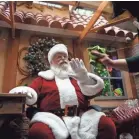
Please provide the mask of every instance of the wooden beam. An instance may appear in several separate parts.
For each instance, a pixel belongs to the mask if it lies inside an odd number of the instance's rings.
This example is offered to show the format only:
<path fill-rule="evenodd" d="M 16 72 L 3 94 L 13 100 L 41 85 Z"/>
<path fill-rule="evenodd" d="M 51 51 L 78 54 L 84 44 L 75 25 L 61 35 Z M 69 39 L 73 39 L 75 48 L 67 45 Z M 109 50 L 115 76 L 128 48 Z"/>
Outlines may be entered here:
<path fill-rule="evenodd" d="M 11 24 L 11 20 L 1 13 L 0 14 L 0 18 L 4 21 L 8 23 L 10 26 Z"/>
<path fill-rule="evenodd" d="M 16 25 L 15 23 L 16 29 L 26 30 L 30 31 L 37 32 L 36 34 L 38 33 L 42 33 L 46 35 L 58 36 L 60 35 L 61 37 L 68 38 L 78 38 L 80 34 L 80 32 L 78 31 L 66 30 L 64 29 L 52 28 L 41 26 L 36 25 L 24 24 L 20 23 L 16 23 Z"/>
<path fill-rule="evenodd" d="M 14 4 L 12 0 L 9 4 L 10 8 L 10 16 L 12 29 L 12 38 L 15 38 L 15 26 L 14 13 Z"/>
<path fill-rule="evenodd" d="M 106 42 L 111 43 L 109 42 L 113 43 L 111 42 L 115 43 L 113 42 L 118 43 L 127 43 L 126 38 L 127 37 L 122 37 L 107 35 L 95 33 L 88 33 L 84 39 L 84 41 L 97 42 L 103 41 L 101 42 Z M 117 47 L 119 47 L 118 45 Z"/>
<path fill-rule="evenodd" d="M 124 103 L 126 101 L 124 100 L 128 100 L 126 98 L 121 100 L 116 99 L 118 100 L 109 99 L 111 100 L 96 100 L 92 99 L 90 103 L 92 105 L 97 105 L 103 108 L 104 106 L 104 108 L 107 107 L 107 108 L 114 107 L 115 108 L 120 105 Z M 117 98 L 118 98 L 118 97 L 117 96 Z"/>
<path fill-rule="evenodd" d="M 16 23 L 16 29 L 18 29 L 30 31 L 34 32 L 35 35 L 35 32 L 47 35 L 58 36 L 60 35 L 61 37 L 66 38 L 78 39 L 80 35 L 83 32 L 77 31 L 66 30 L 64 29 L 52 28 L 40 26 L 32 25 L 28 24 Z M 126 41 L 125 37 L 117 37 L 108 35 L 93 33 L 88 33 L 85 38 L 84 40 L 90 41 L 99 40 L 112 42 L 110 41 L 117 41 L 119 43 L 126 43 Z"/>
<path fill-rule="evenodd" d="M 92 18 L 86 27 L 83 31 L 79 38 L 79 42 L 82 41 L 87 34 L 90 30 L 92 27 L 96 22 L 102 13 L 103 9 L 107 6 L 108 2 L 109 1 L 103 1 L 100 5 L 97 10 L 94 14 Z"/>
<path fill-rule="evenodd" d="M 34 25 L 19 23 L 15 23 L 15 28 L 17 29 L 21 29 L 21 30 L 33 32 L 34 35 L 37 31 L 37 34 L 43 34 L 45 35 L 56 36 L 54 37 L 58 36 L 59 38 L 59 35 L 64 38 L 74 39 L 78 39 L 80 35 L 83 32 L 79 31 L 65 30 L 66 29 L 51 28 L 42 26 Z M 96 42 L 96 40 L 101 41 L 99 40 L 106 41 L 112 42 L 110 41 L 116 41 L 118 43 L 126 43 L 126 41 L 125 37 L 118 37 L 102 34 L 92 33 L 88 33 L 85 38 L 84 40 L 86 40 L 91 42 L 95 40 Z M 4 21 L 0 21 L 0 27 L 12 28 L 11 27 L 10 25 L 5 23 Z"/>
<path fill-rule="evenodd" d="M 119 20 L 112 20 L 110 23 L 103 25 L 102 26 L 91 29 L 90 33 L 91 32 L 95 32 L 99 30 L 103 29 L 110 26 L 115 26 L 113 25 L 119 24 L 123 22 L 125 22 L 132 19 L 133 17 L 130 16 Z"/>
<path fill-rule="evenodd" d="M 6 58 L 5 67 L 3 78 L 3 83 L 2 92 L 7 93 L 13 88 L 16 87 L 16 82 L 17 68 L 17 64 L 18 54 L 20 39 L 20 31 L 18 30 L 16 30 L 15 35 L 15 39 L 12 39 L 10 35 L 9 34 L 8 41 L 7 56 Z"/>
<path fill-rule="evenodd" d="M 19 23 L 15 23 L 15 27 L 16 29 L 20 29 L 22 30 L 34 32 L 35 35 L 35 32 L 44 34 L 48 35 L 47 34 L 55 36 L 59 36 L 60 34 L 60 36 L 66 38 L 64 37 L 69 38 L 76 38 L 76 40 L 79 36 L 81 32 L 77 31 L 68 30 L 56 28 L 51 28 L 43 26 L 34 25 L 28 24 Z M 11 27 L 10 25 L 5 23 L 4 21 L 0 21 L 0 27 L 2 27 L 11 28 Z"/>

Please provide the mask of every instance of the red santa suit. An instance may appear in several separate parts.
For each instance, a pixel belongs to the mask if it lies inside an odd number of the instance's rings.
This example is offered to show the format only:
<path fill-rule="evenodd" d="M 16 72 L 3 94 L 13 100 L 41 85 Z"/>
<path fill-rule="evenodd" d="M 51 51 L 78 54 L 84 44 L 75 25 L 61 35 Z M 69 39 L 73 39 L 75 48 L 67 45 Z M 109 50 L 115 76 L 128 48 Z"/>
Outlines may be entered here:
<path fill-rule="evenodd" d="M 40 112 L 37 112 L 33 117 L 31 121 L 31 126 L 29 132 L 29 139 L 66 139 L 70 136 L 73 139 L 115 139 L 116 133 L 115 127 L 111 119 L 105 116 L 105 114 L 101 112 L 97 112 L 96 110 L 92 109 L 88 110 L 88 103 L 87 96 L 93 96 L 100 92 L 104 88 L 104 84 L 102 79 L 96 75 L 91 73 L 88 73 L 89 80 L 85 83 L 78 82 L 78 81 L 72 78 L 66 78 L 62 79 L 55 75 L 52 70 L 47 70 L 49 71 L 45 71 L 38 73 L 39 77 L 35 79 L 29 87 L 21 87 L 23 88 L 17 87 L 10 91 L 10 93 L 19 92 L 28 92 L 26 96 L 32 96 L 26 100 L 27 104 L 31 105 L 37 102 Z M 67 105 L 70 106 L 76 105 L 80 111 L 79 110 L 79 115 L 72 116 L 66 115 L 68 116 L 60 116 L 54 113 L 55 110 L 60 109 L 65 109 Z M 41 100 L 37 99 L 41 96 Z"/>

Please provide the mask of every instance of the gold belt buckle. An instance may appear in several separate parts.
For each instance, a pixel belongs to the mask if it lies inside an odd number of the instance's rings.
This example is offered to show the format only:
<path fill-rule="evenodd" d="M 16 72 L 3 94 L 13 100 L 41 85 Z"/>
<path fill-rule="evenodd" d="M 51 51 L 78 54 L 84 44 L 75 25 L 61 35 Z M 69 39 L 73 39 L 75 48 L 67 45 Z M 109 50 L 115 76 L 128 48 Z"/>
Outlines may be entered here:
<path fill-rule="evenodd" d="M 75 107 L 75 111 L 74 116 L 77 116 L 78 114 L 78 109 L 77 111 L 78 107 L 76 105 Z"/>
<path fill-rule="evenodd" d="M 68 113 L 69 109 L 68 111 L 69 106 L 67 105 L 66 104 L 64 111 L 64 116 L 68 116 Z"/>
<path fill-rule="evenodd" d="M 64 116 L 68 116 L 69 108 L 70 107 L 72 106 L 66 105 L 64 111 Z M 77 106 L 75 106 L 74 116 L 77 116 Z"/>

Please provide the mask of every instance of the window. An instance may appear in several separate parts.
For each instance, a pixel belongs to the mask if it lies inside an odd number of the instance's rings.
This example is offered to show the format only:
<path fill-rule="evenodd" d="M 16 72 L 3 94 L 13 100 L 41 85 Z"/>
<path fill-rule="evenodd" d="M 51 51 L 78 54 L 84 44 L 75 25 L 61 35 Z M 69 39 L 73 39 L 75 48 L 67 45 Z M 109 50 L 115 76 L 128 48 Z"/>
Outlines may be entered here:
<path fill-rule="evenodd" d="M 33 3 L 42 5 L 51 7 L 55 7 L 60 9 L 64 6 L 57 4 L 55 4 L 47 2 L 37 1 L 33 1 Z"/>
<path fill-rule="evenodd" d="M 91 67 L 92 72 L 96 74 L 101 77 L 104 80 L 104 84 L 105 86 L 102 92 L 102 95 L 97 99 L 122 99 L 127 97 L 127 96 L 125 92 L 124 86 L 124 82 L 123 80 L 121 71 L 114 69 L 110 67 L 107 67 L 98 62 L 97 62 L 93 64 L 92 62 Z M 117 52 L 118 51 L 114 51 L 107 53 L 110 57 L 110 58 L 115 60 L 118 59 Z"/>
<path fill-rule="evenodd" d="M 91 10 L 81 8 L 77 8 L 76 11 L 78 13 L 81 15 L 92 16 L 94 12 Z"/>

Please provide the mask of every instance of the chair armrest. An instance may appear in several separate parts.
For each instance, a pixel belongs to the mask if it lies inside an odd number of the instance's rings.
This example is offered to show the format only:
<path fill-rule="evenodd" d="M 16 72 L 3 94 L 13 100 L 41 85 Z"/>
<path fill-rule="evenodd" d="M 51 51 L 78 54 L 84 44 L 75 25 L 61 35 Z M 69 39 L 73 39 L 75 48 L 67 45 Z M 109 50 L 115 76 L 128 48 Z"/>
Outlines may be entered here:
<path fill-rule="evenodd" d="M 91 105 L 87 108 L 92 109 L 93 109 L 99 112 L 103 111 L 102 110 L 102 108 L 100 106 L 96 105 Z"/>

